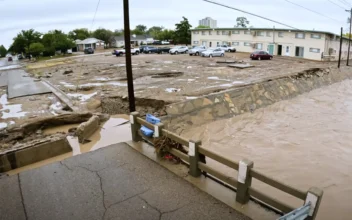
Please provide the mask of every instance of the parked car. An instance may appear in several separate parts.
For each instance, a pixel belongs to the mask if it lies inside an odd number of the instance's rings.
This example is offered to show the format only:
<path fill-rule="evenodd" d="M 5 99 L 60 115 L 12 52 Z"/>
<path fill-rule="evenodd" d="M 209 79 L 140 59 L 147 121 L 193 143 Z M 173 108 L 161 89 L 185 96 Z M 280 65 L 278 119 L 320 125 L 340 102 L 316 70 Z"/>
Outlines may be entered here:
<path fill-rule="evenodd" d="M 170 49 L 169 53 L 172 55 L 173 54 L 184 53 L 188 53 L 188 49 L 189 50 L 187 46 L 177 46 L 175 47 Z"/>
<path fill-rule="evenodd" d="M 170 49 L 171 48 L 165 47 L 158 47 L 160 48 L 156 48 L 158 49 L 157 53 L 160 54 L 165 53 L 169 53 Z"/>
<path fill-rule="evenodd" d="M 161 44 L 164 45 L 169 45 L 171 43 L 168 41 L 161 41 Z"/>
<path fill-rule="evenodd" d="M 155 42 L 154 40 L 152 44 L 155 45 L 161 45 L 162 44 L 161 41 L 157 40 L 155 40 Z"/>
<path fill-rule="evenodd" d="M 193 55 L 197 56 L 201 54 L 201 52 L 205 51 L 207 50 L 205 46 L 197 46 L 193 48 L 188 52 L 190 56 L 194 56 Z"/>
<path fill-rule="evenodd" d="M 120 56 L 125 54 L 126 52 L 127 51 L 123 48 L 121 49 L 117 49 L 112 52 L 117 56 Z M 131 48 L 131 54 L 134 55 L 138 55 L 140 52 L 139 48 Z"/>
<path fill-rule="evenodd" d="M 86 48 L 84 51 L 85 54 L 94 54 L 94 49 L 92 48 Z"/>
<path fill-rule="evenodd" d="M 147 47 L 145 47 L 143 51 L 145 53 L 150 53 L 148 54 L 153 53 L 157 53 L 158 52 L 158 48 L 149 46 Z"/>
<path fill-rule="evenodd" d="M 139 47 L 140 53 L 143 53 L 145 48 L 149 46 L 143 45 L 145 46 L 141 46 Z"/>
<path fill-rule="evenodd" d="M 73 54 L 72 49 L 68 49 L 67 52 L 67 54 L 72 54 L 72 52 Z"/>
<path fill-rule="evenodd" d="M 227 52 L 236 52 L 236 48 L 225 45 L 222 45 L 218 47 Z"/>
<path fill-rule="evenodd" d="M 253 61 L 254 59 L 257 60 L 269 60 L 273 59 L 273 55 L 272 55 L 265 51 L 257 51 L 253 52 L 250 56 L 250 57 Z"/>
<path fill-rule="evenodd" d="M 213 48 L 202 52 L 201 55 L 203 57 L 211 57 L 209 58 L 216 56 L 223 57 L 225 53 L 225 51 L 219 48 L 215 48 L 214 50 Z"/>
<path fill-rule="evenodd" d="M 17 57 L 19 60 L 24 59 L 24 56 L 22 54 L 18 54 Z"/>

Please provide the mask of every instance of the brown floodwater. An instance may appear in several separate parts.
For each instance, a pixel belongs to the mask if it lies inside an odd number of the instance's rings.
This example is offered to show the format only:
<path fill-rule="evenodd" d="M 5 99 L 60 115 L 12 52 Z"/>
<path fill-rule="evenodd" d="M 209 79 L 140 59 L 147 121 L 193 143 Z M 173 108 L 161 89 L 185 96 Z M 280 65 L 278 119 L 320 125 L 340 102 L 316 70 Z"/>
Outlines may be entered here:
<path fill-rule="evenodd" d="M 185 138 L 202 139 L 202 146 L 213 150 L 227 157 L 238 161 L 243 158 L 254 160 L 254 167 L 266 174 L 283 182 L 306 191 L 313 185 L 324 190 L 324 195 L 317 219 L 351 219 L 352 213 L 352 93 L 352 80 L 347 80 L 342 82 L 301 95 L 293 99 L 276 103 L 266 108 L 256 110 L 254 113 L 248 113 L 228 119 L 216 121 L 199 127 L 191 128 L 184 134 Z M 297 207 L 304 203 L 284 193 L 279 192 L 271 187 L 254 180 L 253 185 L 266 193 Z M 222 168 L 223 172 L 237 177 L 237 173 L 219 165 L 212 164 Z"/>

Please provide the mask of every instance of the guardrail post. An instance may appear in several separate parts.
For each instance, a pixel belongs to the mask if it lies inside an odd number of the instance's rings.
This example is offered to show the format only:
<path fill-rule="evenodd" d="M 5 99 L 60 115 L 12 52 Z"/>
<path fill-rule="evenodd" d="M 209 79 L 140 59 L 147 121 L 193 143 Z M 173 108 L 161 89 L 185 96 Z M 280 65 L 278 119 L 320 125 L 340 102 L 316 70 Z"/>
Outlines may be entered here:
<path fill-rule="evenodd" d="M 189 143 L 189 150 L 188 154 L 190 159 L 190 163 L 189 174 L 194 177 L 198 177 L 201 175 L 201 171 L 198 167 L 199 156 L 199 152 L 198 149 L 201 144 L 201 141 L 196 141 L 190 140 Z"/>
<path fill-rule="evenodd" d="M 139 117 L 139 112 L 132 112 L 130 115 L 130 120 L 132 136 L 132 140 L 136 142 L 140 141 L 141 140 L 143 139 L 139 136 L 138 132 L 141 126 L 137 121 L 137 117 Z"/>
<path fill-rule="evenodd" d="M 154 125 L 154 137 L 157 138 L 162 137 L 162 129 L 164 128 L 164 124 L 162 123 L 158 123 Z"/>
<path fill-rule="evenodd" d="M 252 161 L 245 159 L 244 159 L 239 162 L 238 178 L 238 185 L 237 190 L 236 201 L 242 204 L 246 204 L 249 201 L 250 197 L 248 190 L 251 185 L 252 179 L 252 177 L 248 174 L 250 173 L 250 169 L 253 168 L 254 163 Z"/>
<path fill-rule="evenodd" d="M 317 214 L 320 204 L 323 195 L 323 191 L 320 189 L 316 187 L 312 187 L 308 190 L 307 195 L 305 200 L 305 204 L 309 203 L 310 201 L 310 209 L 308 217 L 307 216 L 306 220 L 313 220 L 316 218 Z"/>

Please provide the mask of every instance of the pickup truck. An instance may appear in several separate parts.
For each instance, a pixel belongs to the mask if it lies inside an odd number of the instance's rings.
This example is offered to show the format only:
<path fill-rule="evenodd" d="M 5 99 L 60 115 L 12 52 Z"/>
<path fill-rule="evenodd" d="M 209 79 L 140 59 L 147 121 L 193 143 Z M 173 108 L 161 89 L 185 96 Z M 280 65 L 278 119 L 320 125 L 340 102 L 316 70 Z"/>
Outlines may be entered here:
<path fill-rule="evenodd" d="M 124 48 L 122 49 L 117 49 L 112 52 L 113 55 L 120 56 L 125 54 L 126 52 Z M 131 54 L 134 55 L 138 55 L 140 52 L 139 48 L 135 49 L 137 48 L 131 48 Z"/>
<path fill-rule="evenodd" d="M 170 49 L 171 48 L 165 47 L 158 47 L 160 48 L 156 48 L 158 49 L 157 52 L 158 54 L 169 53 Z"/>
<path fill-rule="evenodd" d="M 204 46 L 197 46 L 193 48 L 188 52 L 190 56 L 191 56 L 195 55 L 196 56 L 200 55 L 203 51 L 206 51 L 206 47 Z"/>
<path fill-rule="evenodd" d="M 222 45 L 217 47 L 227 52 L 236 52 L 236 48 L 225 45 Z"/>

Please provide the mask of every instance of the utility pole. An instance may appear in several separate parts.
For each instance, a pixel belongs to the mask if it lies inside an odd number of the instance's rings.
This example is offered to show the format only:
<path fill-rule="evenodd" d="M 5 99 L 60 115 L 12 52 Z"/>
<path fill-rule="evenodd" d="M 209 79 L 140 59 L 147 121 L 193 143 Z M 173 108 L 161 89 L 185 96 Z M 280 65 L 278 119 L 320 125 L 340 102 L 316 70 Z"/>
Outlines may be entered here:
<path fill-rule="evenodd" d="M 125 48 L 126 69 L 126 70 L 128 85 L 128 92 L 129 106 L 130 112 L 134 112 L 136 110 L 135 107 L 135 102 L 134 91 L 133 80 L 131 54 L 131 49 L 130 32 L 129 11 L 129 1 L 127 0 L 123 0 L 124 18 L 124 28 Z"/>
<path fill-rule="evenodd" d="M 341 58 L 342 49 L 343 35 L 343 27 L 341 27 L 340 43 L 339 56 L 338 64 L 338 68 L 340 68 Z"/>
<path fill-rule="evenodd" d="M 351 40 L 351 36 L 352 20 L 352 7 L 351 10 L 346 10 L 346 12 L 350 12 L 350 20 L 349 24 L 350 23 L 349 38 L 348 52 L 347 57 L 347 66 L 349 66 L 349 60 L 350 50 Z"/>

